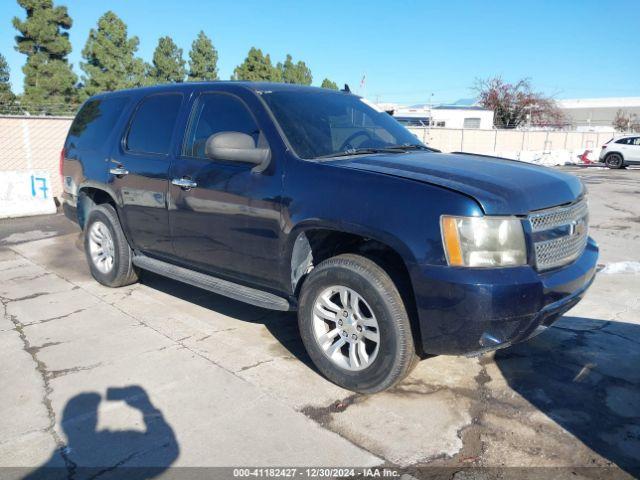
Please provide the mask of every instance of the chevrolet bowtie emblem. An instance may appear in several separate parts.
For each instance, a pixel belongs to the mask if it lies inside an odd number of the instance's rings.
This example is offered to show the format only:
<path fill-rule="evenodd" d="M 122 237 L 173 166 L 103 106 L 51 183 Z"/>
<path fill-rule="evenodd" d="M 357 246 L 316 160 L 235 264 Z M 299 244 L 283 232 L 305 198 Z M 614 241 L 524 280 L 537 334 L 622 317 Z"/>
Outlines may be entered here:
<path fill-rule="evenodd" d="M 569 225 L 569 235 L 572 236 L 579 236 L 583 234 L 585 230 L 585 224 L 583 220 L 578 220 L 571 222 Z"/>

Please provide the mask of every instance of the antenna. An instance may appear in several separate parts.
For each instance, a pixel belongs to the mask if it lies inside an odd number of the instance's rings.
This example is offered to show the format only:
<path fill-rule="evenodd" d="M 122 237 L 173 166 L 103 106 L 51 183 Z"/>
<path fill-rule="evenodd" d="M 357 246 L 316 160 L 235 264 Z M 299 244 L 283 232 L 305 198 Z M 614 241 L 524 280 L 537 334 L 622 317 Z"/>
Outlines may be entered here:
<path fill-rule="evenodd" d="M 344 87 L 342 91 L 345 93 L 351 93 L 351 91 L 348 85 L 348 83 L 347 85 L 345 82 Z"/>

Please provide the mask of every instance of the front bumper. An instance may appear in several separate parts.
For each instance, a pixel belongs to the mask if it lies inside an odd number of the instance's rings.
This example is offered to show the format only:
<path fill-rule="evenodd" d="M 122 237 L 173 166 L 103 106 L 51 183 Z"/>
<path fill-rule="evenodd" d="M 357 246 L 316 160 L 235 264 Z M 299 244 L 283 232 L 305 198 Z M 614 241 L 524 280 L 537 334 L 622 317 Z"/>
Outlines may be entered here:
<path fill-rule="evenodd" d="M 578 303 L 594 279 L 598 255 L 598 247 L 590 237 L 585 250 L 579 258 L 570 264 L 558 269 L 540 273 L 529 266 L 498 269 L 479 269 L 425 266 L 414 281 L 414 286 L 423 352 L 430 354 L 472 354 L 504 347 L 525 340 L 551 324 L 561 315 Z"/>

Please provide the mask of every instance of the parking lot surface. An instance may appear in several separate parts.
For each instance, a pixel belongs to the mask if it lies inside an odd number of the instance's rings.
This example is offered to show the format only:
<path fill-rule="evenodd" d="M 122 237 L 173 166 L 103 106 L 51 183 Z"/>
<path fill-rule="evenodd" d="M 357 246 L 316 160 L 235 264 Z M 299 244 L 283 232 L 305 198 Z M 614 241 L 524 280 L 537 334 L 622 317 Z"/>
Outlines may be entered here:
<path fill-rule="evenodd" d="M 80 232 L 60 216 L 35 218 L 28 229 L 26 221 L 3 221 L 0 230 L 0 382 L 3 400 L 0 404 L 0 467 L 26 467 L 27 471 L 54 466 L 71 475 L 83 466 L 98 467 L 97 476 L 133 466 L 157 466 L 156 476 L 166 469 L 183 466 L 396 466 L 416 477 L 428 477 L 435 467 L 451 467 L 450 474 L 471 467 L 495 467 L 494 475 L 508 475 L 511 467 L 562 467 L 553 474 L 569 478 L 632 477 L 640 463 L 640 269 L 640 170 L 566 169 L 582 178 L 589 189 L 591 234 L 600 245 L 602 269 L 584 300 L 546 332 L 524 344 L 479 357 L 434 357 L 422 360 L 407 380 L 388 392 L 369 396 L 344 391 L 322 378 L 309 362 L 298 335 L 295 314 L 263 310 L 150 274 L 144 274 L 141 283 L 118 289 L 104 288 L 91 278 L 82 252 Z M 542 469 L 540 478 L 550 478 L 549 471 Z"/>

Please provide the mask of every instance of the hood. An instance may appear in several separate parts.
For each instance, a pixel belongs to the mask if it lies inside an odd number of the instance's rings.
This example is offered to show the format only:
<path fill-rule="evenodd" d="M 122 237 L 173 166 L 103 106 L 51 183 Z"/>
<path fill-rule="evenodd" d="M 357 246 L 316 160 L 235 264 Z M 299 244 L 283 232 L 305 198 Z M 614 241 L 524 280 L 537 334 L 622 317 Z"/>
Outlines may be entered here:
<path fill-rule="evenodd" d="M 351 157 L 334 161 L 333 164 L 340 167 L 375 172 L 437 185 L 463 193 L 475 199 L 481 206 L 486 214 L 497 215 L 524 215 L 532 211 L 572 202 L 583 193 L 583 184 L 577 177 L 549 168 L 517 161 L 480 155 L 435 153 L 429 152 L 413 152 L 400 154 L 381 154 Z"/>

